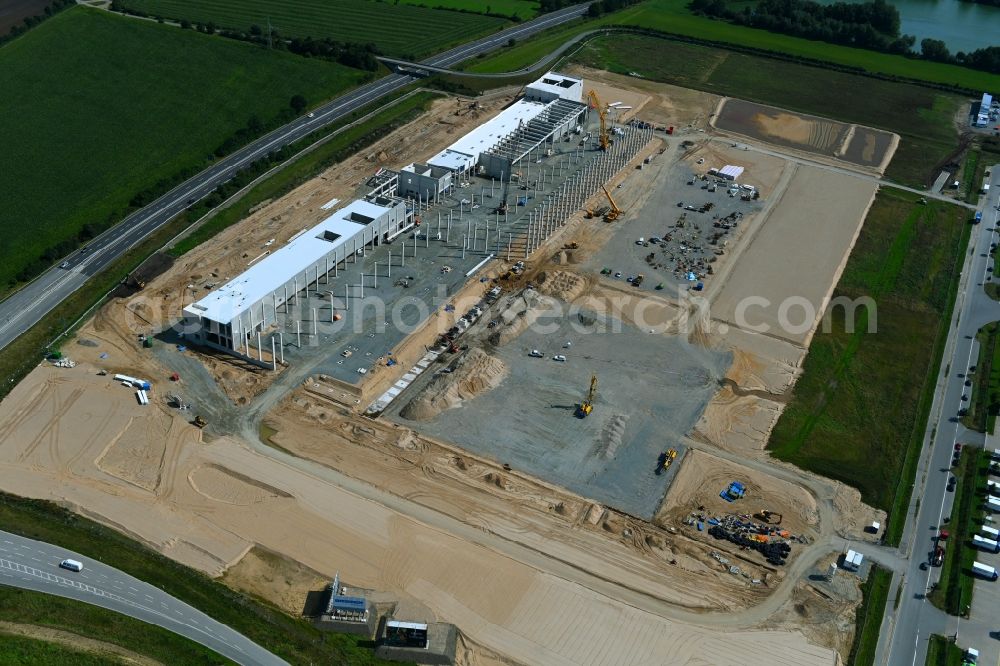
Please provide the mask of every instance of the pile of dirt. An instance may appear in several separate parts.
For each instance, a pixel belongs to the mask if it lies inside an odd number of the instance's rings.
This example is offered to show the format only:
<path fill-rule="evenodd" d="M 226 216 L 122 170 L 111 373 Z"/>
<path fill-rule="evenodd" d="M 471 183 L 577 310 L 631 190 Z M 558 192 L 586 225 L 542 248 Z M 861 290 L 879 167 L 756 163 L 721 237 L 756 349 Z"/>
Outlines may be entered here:
<path fill-rule="evenodd" d="M 499 317 L 501 323 L 490 337 L 489 342 L 496 346 L 503 346 L 517 337 L 534 323 L 542 313 L 554 305 L 554 301 L 548 297 L 542 298 L 538 292 L 532 289 L 525 289 Z"/>
<path fill-rule="evenodd" d="M 537 290 L 543 294 L 554 297 L 567 302 L 571 302 L 580 296 L 587 287 L 587 281 L 579 275 L 571 272 L 555 270 L 539 273 L 536 278 Z"/>
<path fill-rule="evenodd" d="M 508 369 L 500 359 L 490 355 L 478 348 L 474 348 L 460 358 L 456 363 L 451 372 L 440 374 L 418 393 L 400 412 L 403 417 L 411 420 L 422 421 L 430 420 L 445 410 L 460 406 L 463 402 L 498 386 L 507 375 Z"/>

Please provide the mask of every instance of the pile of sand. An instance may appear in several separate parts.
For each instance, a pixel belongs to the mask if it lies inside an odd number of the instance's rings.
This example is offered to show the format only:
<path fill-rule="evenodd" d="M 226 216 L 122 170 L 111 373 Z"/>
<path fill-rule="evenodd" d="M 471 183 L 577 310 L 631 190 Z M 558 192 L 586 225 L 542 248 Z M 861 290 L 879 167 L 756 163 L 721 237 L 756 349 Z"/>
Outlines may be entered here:
<path fill-rule="evenodd" d="M 499 317 L 501 324 L 489 338 L 489 342 L 496 346 L 503 346 L 516 338 L 536 321 L 541 314 L 555 305 L 555 301 L 547 297 L 541 297 L 538 292 L 532 289 L 525 289 Z"/>
<path fill-rule="evenodd" d="M 581 295 L 587 287 L 587 282 L 584 278 L 577 274 L 564 271 L 546 271 L 538 274 L 536 278 L 537 290 L 543 294 L 557 298 L 567 302 L 571 302 Z"/>
<path fill-rule="evenodd" d="M 457 407 L 463 402 L 498 386 L 507 375 L 508 369 L 500 359 L 490 355 L 478 348 L 474 348 L 460 358 L 456 363 L 451 373 L 442 373 L 435 378 L 408 403 L 400 412 L 404 418 L 417 421 L 430 420 L 446 409 Z"/>

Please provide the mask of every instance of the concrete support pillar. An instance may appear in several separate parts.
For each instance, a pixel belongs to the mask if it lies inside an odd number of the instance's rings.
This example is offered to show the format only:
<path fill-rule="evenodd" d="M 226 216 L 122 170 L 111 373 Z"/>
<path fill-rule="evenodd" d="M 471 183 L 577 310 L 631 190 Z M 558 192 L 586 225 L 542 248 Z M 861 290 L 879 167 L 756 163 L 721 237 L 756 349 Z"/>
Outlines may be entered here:
<path fill-rule="evenodd" d="M 296 320 L 297 347 L 301 350 L 301 321 L 297 319 Z"/>
<path fill-rule="evenodd" d="M 316 308 L 312 308 L 312 312 L 313 334 L 314 337 L 318 336 L 318 317 Z"/>

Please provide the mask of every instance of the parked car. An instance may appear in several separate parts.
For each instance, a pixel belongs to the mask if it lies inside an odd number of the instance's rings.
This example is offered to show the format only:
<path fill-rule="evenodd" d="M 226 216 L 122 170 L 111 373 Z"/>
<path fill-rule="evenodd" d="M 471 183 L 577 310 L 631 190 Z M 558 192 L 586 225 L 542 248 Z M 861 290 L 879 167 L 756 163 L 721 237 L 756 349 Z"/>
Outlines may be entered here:
<path fill-rule="evenodd" d="M 529 356 L 535 358 L 542 358 L 543 356 L 542 352 L 536 349 L 532 349 L 529 353 Z"/>
<path fill-rule="evenodd" d="M 553 360 L 560 362 L 564 362 L 567 361 L 566 356 L 559 354 L 561 355 L 557 355 L 553 356 Z"/>

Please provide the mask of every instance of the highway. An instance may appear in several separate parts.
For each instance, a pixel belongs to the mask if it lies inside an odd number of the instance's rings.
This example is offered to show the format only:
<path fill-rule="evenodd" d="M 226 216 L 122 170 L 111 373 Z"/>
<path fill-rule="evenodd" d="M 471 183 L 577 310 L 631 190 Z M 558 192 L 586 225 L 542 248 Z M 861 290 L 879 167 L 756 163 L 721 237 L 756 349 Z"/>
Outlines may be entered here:
<path fill-rule="evenodd" d="M 937 568 L 920 569 L 934 547 L 932 539 L 952 509 L 953 493 L 946 490 L 955 442 L 982 447 L 985 435 L 967 430 L 958 422 L 957 412 L 969 403 L 962 397 L 970 395 L 972 389 L 965 386 L 966 374 L 976 362 L 978 351 L 974 336 L 983 325 L 1000 319 L 1000 304 L 986 295 L 983 285 L 993 263 L 989 255 L 991 244 L 1000 242 L 997 190 L 1000 186 L 1000 167 L 994 167 L 991 176 L 991 193 L 983 212 L 983 223 L 973 228 L 948 339 L 939 372 L 934 400 L 900 550 L 908 559 L 903 575 L 895 574 L 882 627 L 876 665 L 911 666 L 924 664 L 930 634 L 959 635 L 960 647 L 977 647 L 983 652 L 980 664 L 996 664 L 1000 658 L 1000 644 L 986 631 L 959 631 L 958 618 L 947 616 L 923 598 L 942 572 Z M 1000 613 L 1000 603 L 987 610 L 989 621 Z M 979 559 L 999 567 L 995 556 L 983 554 Z M 947 548 L 967 548 L 967 544 L 948 542 Z M 997 584 L 976 582 L 976 595 L 981 596 L 981 586 Z M 900 596 L 899 608 L 892 610 L 897 588 Z M 979 598 L 974 598 L 974 606 L 978 606 Z"/>
<path fill-rule="evenodd" d="M 111 567 L 60 547 L 0 531 L 0 584 L 69 598 L 102 607 L 159 626 L 197 642 L 240 664 L 248 666 L 287 666 L 287 662 L 265 650 L 239 633 L 159 589 Z M 78 560 L 85 566 L 81 572 L 73 572 L 59 567 L 59 563 L 66 558 Z"/>
<path fill-rule="evenodd" d="M 325 126 L 339 121 L 358 109 L 398 92 L 416 79 L 412 75 L 393 74 L 359 87 L 313 110 L 312 117 L 303 116 L 254 141 L 171 190 L 144 208 L 133 213 L 94 240 L 85 248 L 68 259 L 67 268 L 53 267 L 0 304 L 0 350 L 27 330 L 94 275 L 195 202 L 206 196 L 242 168 L 270 152 L 292 143 Z M 523 39 L 543 30 L 574 20 L 586 12 L 589 1 L 547 14 L 434 56 L 420 63 L 428 66 L 449 67 L 475 56 L 503 47 L 511 38 Z"/>

